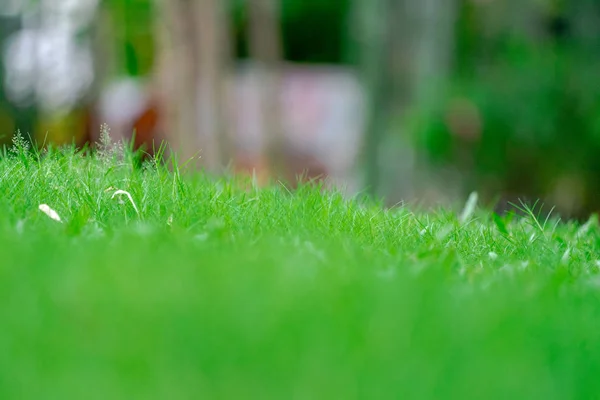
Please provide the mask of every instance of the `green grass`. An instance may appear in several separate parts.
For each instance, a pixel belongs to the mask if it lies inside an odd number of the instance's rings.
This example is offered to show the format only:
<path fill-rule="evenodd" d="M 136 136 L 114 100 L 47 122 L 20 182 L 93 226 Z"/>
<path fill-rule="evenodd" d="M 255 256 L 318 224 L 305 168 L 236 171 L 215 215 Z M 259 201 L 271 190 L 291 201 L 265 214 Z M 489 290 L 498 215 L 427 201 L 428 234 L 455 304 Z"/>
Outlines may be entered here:
<path fill-rule="evenodd" d="M 584 225 L 539 220 L 533 213 L 523 218 L 500 218 L 479 209 L 460 216 L 451 212 L 415 212 L 401 206 L 390 210 L 305 185 L 292 194 L 280 184 L 262 190 L 235 179 L 212 180 L 200 174 L 184 174 L 177 168 L 152 165 L 136 170 L 128 152 L 122 160 L 110 154 L 88 158 L 67 149 L 29 156 L 21 146 L 0 160 L 0 399 L 349 399 L 360 398 L 547 399 L 594 398 L 600 393 L 600 240 L 596 218 Z M 61 216 L 63 223 L 55 222 L 37 208 L 45 202 Z M 111 198 L 116 189 L 129 191 L 139 213 L 124 195 Z"/>

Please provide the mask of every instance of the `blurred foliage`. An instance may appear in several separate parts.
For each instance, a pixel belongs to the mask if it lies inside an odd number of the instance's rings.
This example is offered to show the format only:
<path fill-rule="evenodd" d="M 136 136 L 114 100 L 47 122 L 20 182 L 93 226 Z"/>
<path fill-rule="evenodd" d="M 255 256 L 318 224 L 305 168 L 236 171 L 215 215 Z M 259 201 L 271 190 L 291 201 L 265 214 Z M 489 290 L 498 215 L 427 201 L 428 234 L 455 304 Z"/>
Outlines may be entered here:
<path fill-rule="evenodd" d="M 352 0 L 281 0 L 281 25 L 285 59 L 290 61 L 318 63 L 339 63 L 346 62 L 347 56 L 344 51 L 345 47 L 344 40 L 347 30 L 346 21 Z M 233 32 L 236 44 L 237 57 L 244 58 L 248 57 L 247 21 L 246 0 L 232 0 Z"/>
<path fill-rule="evenodd" d="M 153 21 L 154 17 L 154 2 L 147 0 L 104 0 L 104 6 L 112 18 L 113 38 L 118 44 L 117 48 L 123 60 L 122 67 L 127 75 L 134 76 L 146 75 L 151 71 L 154 61 L 155 52 L 154 29 Z"/>
<path fill-rule="evenodd" d="M 325 63 L 341 63 L 347 61 L 344 38 L 347 30 L 346 19 L 350 6 L 351 0 L 283 0 L 281 4 L 281 20 L 285 59 L 298 62 Z M 154 12 L 153 1 L 147 0 L 104 0 L 104 5 L 111 16 L 113 29 L 113 39 L 123 60 L 121 72 L 131 76 L 145 75 L 150 72 L 155 56 L 154 26 L 152 21 Z M 248 35 L 247 0 L 230 0 L 230 10 L 232 21 L 232 33 L 235 45 L 236 56 L 240 58 L 248 58 Z"/>
<path fill-rule="evenodd" d="M 600 169 L 600 94 L 595 88 L 600 88 L 600 48 L 592 35 L 576 36 L 572 29 L 576 15 L 557 14 L 555 8 L 539 16 L 541 34 L 535 36 L 506 30 L 487 36 L 478 33 L 485 21 L 473 6 L 464 6 L 458 28 L 458 43 L 454 78 L 432 103 L 413 111 L 410 124 L 418 147 L 428 162 L 443 167 L 457 167 L 466 178 L 465 191 L 484 188 L 489 184 L 495 184 L 492 190 L 526 195 L 541 196 L 552 191 L 557 179 L 563 174 L 573 174 L 583 181 L 587 195 L 580 199 L 582 207 L 591 210 L 600 205 L 595 195 L 600 189 L 598 177 Z"/>

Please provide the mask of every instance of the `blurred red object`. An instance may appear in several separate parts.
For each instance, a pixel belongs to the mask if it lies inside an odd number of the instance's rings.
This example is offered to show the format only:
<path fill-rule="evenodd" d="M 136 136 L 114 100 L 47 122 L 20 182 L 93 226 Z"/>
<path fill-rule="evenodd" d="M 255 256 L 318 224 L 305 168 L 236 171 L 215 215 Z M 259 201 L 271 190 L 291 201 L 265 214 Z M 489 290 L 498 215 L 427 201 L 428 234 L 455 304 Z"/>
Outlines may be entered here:
<path fill-rule="evenodd" d="M 284 148 L 280 149 L 283 166 L 276 174 L 271 171 L 263 154 L 267 139 L 264 134 L 263 122 L 258 105 L 261 88 L 257 70 L 251 62 L 240 66 L 230 80 L 228 97 L 231 101 L 226 110 L 232 134 L 230 143 L 236 151 L 232 156 L 231 164 L 234 172 L 242 174 L 255 174 L 259 183 L 264 184 L 272 177 L 287 181 L 289 185 L 295 186 L 299 177 L 304 181 L 321 179 L 331 175 L 335 180 L 352 168 L 359 151 L 364 115 L 364 100 L 361 86 L 353 71 L 347 68 L 285 64 L 283 71 L 280 92 Z M 161 142 L 170 136 L 164 120 L 168 111 L 160 106 L 162 101 L 160 84 L 128 78 L 112 83 L 105 87 L 99 97 L 95 115 L 91 120 L 91 132 L 99 131 L 100 124 L 106 123 L 110 127 L 113 140 L 130 139 L 135 131 L 134 148 L 142 148 L 151 155 Z M 90 141 L 97 141 L 98 137 L 88 134 Z"/>

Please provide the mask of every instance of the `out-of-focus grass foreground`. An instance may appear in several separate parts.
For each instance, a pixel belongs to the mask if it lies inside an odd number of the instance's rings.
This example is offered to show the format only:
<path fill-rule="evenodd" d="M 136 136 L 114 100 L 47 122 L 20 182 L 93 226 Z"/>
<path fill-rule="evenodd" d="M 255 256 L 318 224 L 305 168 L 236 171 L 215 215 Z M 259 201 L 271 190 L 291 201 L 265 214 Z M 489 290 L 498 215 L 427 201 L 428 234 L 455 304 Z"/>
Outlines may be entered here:
<path fill-rule="evenodd" d="M 196 0 L 63 0 L 0 1 L 0 132 L 5 144 L 0 155 L 0 398 L 261 398 L 594 398 L 600 391 L 600 335 L 595 317 L 600 317 L 600 227 L 597 216 L 600 134 L 600 6 L 596 1 L 400 0 Z"/>

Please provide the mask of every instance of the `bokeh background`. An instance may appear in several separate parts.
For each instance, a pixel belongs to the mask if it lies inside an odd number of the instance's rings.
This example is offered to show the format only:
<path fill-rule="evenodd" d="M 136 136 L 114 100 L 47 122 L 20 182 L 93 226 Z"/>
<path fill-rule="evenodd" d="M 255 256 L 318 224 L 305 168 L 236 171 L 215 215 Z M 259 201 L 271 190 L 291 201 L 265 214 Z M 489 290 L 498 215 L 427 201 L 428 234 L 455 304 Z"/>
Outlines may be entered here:
<path fill-rule="evenodd" d="M 600 1 L 593 0 L 0 0 L 0 141 L 7 145 L 17 129 L 41 146 L 50 143 L 84 145 L 98 140 L 101 124 L 107 123 L 114 139 L 135 137 L 134 144 L 151 153 L 165 140 L 185 159 L 193 156 L 196 164 L 212 173 L 254 173 L 262 183 L 271 178 L 290 181 L 304 171 L 307 179 L 327 175 L 327 182 L 343 188 L 348 194 L 371 193 L 391 205 L 404 201 L 428 205 L 461 203 L 471 191 L 477 191 L 484 203 L 501 211 L 511 202 L 539 199 L 565 217 L 585 218 L 600 207 Z"/>

